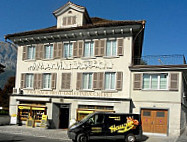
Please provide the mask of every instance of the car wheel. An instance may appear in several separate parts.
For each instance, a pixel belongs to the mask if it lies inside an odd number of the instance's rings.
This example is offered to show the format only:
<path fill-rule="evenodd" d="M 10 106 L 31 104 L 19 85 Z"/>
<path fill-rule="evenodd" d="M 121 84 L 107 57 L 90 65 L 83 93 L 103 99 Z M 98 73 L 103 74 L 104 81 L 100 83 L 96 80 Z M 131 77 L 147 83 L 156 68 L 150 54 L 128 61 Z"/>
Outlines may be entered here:
<path fill-rule="evenodd" d="M 84 134 L 79 134 L 77 137 L 77 142 L 88 142 L 88 139 L 86 135 Z"/>
<path fill-rule="evenodd" d="M 125 139 L 126 142 L 135 142 L 136 139 L 134 135 L 130 133 L 130 134 L 127 135 Z"/>

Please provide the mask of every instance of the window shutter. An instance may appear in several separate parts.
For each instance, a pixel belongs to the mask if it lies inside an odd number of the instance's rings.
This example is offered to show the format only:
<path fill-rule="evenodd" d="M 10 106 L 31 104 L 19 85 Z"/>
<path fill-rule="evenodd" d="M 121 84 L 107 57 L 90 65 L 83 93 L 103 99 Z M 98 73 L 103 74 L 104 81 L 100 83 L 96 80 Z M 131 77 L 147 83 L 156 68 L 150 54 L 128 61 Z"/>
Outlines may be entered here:
<path fill-rule="evenodd" d="M 71 87 L 71 73 L 67 73 L 66 76 L 66 89 L 70 89 Z"/>
<path fill-rule="evenodd" d="M 78 49 L 78 57 L 82 57 L 83 55 L 83 43 L 84 42 L 80 41 L 78 43 L 79 48 Z"/>
<path fill-rule="evenodd" d="M 106 47 L 106 40 L 103 40 L 103 39 L 99 41 L 100 43 L 99 50 L 100 52 L 99 51 L 99 56 L 104 56 L 104 52 Z"/>
<path fill-rule="evenodd" d="M 36 57 L 38 59 L 43 59 L 44 57 L 44 45 L 42 44 L 38 44 L 37 47 L 38 48 L 36 52 L 37 52 Z"/>
<path fill-rule="evenodd" d="M 141 90 L 142 88 L 142 74 L 134 74 L 134 86 L 133 84 L 134 88 L 132 89 L 137 90 Z"/>
<path fill-rule="evenodd" d="M 57 43 L 55 43 L 53 44 L 54 48 L 53 53 L 54 57 L 53 55 L 54 60 L 56 58 L 58 58 L 58 50 Z"/>
<path fill-rule="evenodd" d="M 123 39 L 117 39 L 118 51 L 118 56 L 122 56 L 123 54 Z"/>
<path fill-rule="evenodd" d="M 123 73 L 121 72 L 117 72 L 116 75 L 117 73 L 116 78 L 116 90 L 121 91 L 122 91 L 123 77 Z"/>
<path fill-rule="evenodd" d="M 68 18 L 64 17 L 63 20 L 63 24 L 65 27 L 66 23 L 66 19 Z"/>
<path fill-rule="evenodd" d="M 57 58 L 61 58 L 63 55 L 63 46 L 62 42 L 58 42 L 57 45 Z"/>
<path fill-rule="evenodd" d="M 76 89 L 79 90 L 81 89 L 82 83 L 82 73 L 77 73 L 77 80 Z"/>
<path fill-rule="evenodd" d="M 171 73 L 170 76 L 170 90 L 173 91 L 178 91 L 178 86 L 179 78 L 179 74 L 177 73 Z"/>
<path fill-rule="evenodd" d="M 77 57 L 77 50 L 78 46 L 77 48 L 77 42 L 73 42 L 73 56 L 76 57 Z"/>
<path fill-rule="evenodd" d="M 95 90 L 99 88 L 97 87 L 98 85 L 97 86 L 98 82 L 98 73 L 94 72 L 96 73 L 93 73 L 93 89 Z"/>
<path fill-rule="evenodd" d="M 43 75 L 42 74 L 38 74 L 37 77 L 37 89 L 42 89 L 43 87 Z"/>
<path fill-rule="evenodd" d="M 96 47 L 94 47 L 95 51 L 95 56 L 99 56 L 99 40 L 95 40 L 94 42 L 94 46 Z"/>
<path fill-rule="evenodd" d="M 62 73 L 62 83 L 61 81 L 62 85 L 61 83 L 61 89 L 66 89 L 66 73 Z"/>
<path fill-rule="evenodd" d="M 51 88 L 54 89 L 56 89 L 56 80 L 57 74 L 56 73 L 52 73 Z"/>
<path fill-rule="evenodd" d="M 34 89 L 38 89 L 38 84 L 37 86 L 38 82 L 38 74 L 34 74 Z"/>
<path fill-rule="evenodd" d="M 104 90 L 104 74 L 105 73 L 101 72 L 99 73 L 98 74 L 98 89 L 103 90 Z"/>
<path fill-rule="evenodd" d="M 28 48 L 27 46 L 23 46 L 23 49 L 22 60 L 26 60 L 27 58 L 27 54 L 28 50 L 27 52 Z"/>
<path fill-rule="evenodd" d="M 73 16 L 72 19 L 72 24 L 76 24 L 76 16 Z"/>
<path fill-rule="evenodd" d="M 24 74 L 21 74 L 21 89 L 25 88 L 25 80 L 26 74 L 22 73 Z"/>
<path fill-rule="evenodd" d="M 40 58 L 40 53 L 39 44 L 37 44 L 36 47 L 36 60 L 39 60 Z"/>
<path fill-rule="evenodd" d="M 71 17 L 67 17 L 68 20 L 67 25 L 71 25 Z"/>

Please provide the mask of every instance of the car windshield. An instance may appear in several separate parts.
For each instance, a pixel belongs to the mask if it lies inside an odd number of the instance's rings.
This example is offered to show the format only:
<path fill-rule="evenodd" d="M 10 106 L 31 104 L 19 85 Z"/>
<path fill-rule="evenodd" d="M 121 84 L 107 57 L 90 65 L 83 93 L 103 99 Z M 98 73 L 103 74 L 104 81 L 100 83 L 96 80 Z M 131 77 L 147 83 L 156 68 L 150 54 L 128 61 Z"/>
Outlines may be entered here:
<path fill-rule="evenodd" d="M 83 118 L 80 122 L 84 122 L 94 114 L 92 113 L 89 114 Z"/>

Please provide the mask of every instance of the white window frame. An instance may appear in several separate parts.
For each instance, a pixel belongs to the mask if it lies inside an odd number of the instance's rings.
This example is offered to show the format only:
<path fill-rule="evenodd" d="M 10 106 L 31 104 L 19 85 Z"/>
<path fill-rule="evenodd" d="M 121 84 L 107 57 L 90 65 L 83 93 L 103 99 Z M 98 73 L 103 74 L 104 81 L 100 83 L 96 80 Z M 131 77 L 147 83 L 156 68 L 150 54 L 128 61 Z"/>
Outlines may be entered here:
<path fill-rule="evenodd" d="M 36 46 L 30 45 L 32 46 L 27 46 L 28 51 L 27 58 L 29 60 L 34 60 L 36 56 Z M 31 53 L 30 57 L 32 58 L 29 58 L 29 53 Z M 31 47 L 31 52 L 29 52 L 29 50 Z"/>
<path fill-rule="evenodd" d="M 33 89 L 34 83 L 34 75 L 32 74 L 26 74 L 26 76 L 25 87 L 29 89 Z"/>
<path fill-rule="evenodd" d="M 106 42 L 106 57 L 116 57 L 117 55 L 117 40 L 115 39 L 108 39 Z M 113 42 L 116 42 L 116 54 L 114 56 L 112 51 L 114 50 L 112 50 L 114 47 L 112 45 Z M 107 48 L 108 42 L 110 42 L 110 51 L 111 51 L 110 55 L 107 55 L 107 51 L 108 47 Z"/>
<path fill-rule="evenodd" d="M 54 49 L 54 45 L 52 44 L 45 44 L 44 46 L 44 50 L 45 56 L 44 54 L 44 59 L 53 59 L 54 54 L 53 56 Z M 49 52 L 49 57 L 47 57 L 46 52 L 46 47 L 49 47 L 50 45 Z"/>
<path fill-rule="evenodd" d="M 156 74 L 152 73 L 154 74 L 144 73 L 146 74 L 143 74 L 142 87 L 143 90 L 168 90 L 168 89 L 169 83 L 168 85 L 169 81 L 169 74 L 167 73 L 162 73 Z M 166 84 L 166 88 L 164 89 L 160 89 L 160 76 L 163 75 L 167 75 L 166 82 L 167 80 Z M 152 82 L 151 84 L 152 80 L 152 76 L 155 75 L 157 75 L 157 81 L 158 79 L 157 84 L 157 89 L 152 89 Z M 150 75 L 149 76 L 149 88 L 144 88 L 144 75 Z"/>
<path fill-rule="evenodd" d="M 44 73 L 43 76 L 43 81 L 42 82 L 43 86 L 42 84 L 43 88 L 44 89 L 51 89 L 51 85 L 52 75 L 49 73 Z M 48 76 L 46 80 L 45 76 Z M 44 85 L 47 84 L 47 87 Z"/>
<path fill-rule="evenodd" d="M 84 57 L 87 58 L 94 57 L 94 45 L 94 41 L 85 41 L 84 44 Z M 87 42 L 89 47 L 87 48 L 89 49 L 88 52 L 88 56 L 85 56 L 86 47 L 85 49 Z M 93 55 L 91 55 L 91 44 L 93 44 L 93 52 L 92 50 L 93 54 Z"/>
<path fill-rule="evenodd" d="M 82 78 L 82 90 L 92 90 L 93 86 L 93 73 L 87 72 L 89 73 L 83 73 Z M 87 78 L 86 81 L 87 81 L 86 84 L 86 88 L 84 88 L 84 80 L 85 74 Z M 91 76 L 91 88 L 89 88 L 90 84 L 89 85 L 90 79 L 90 74 Z"/>
<path fill-rule="evenodd" d="M 73 58 L 73 50 L 74 46 L 73 48 L 73 42 L 64 42 L 63 45 L 64 43 L 64 47 L 63 51 L 64 49 L 63 54 L 63 58 Z M 65 57 L 65 44 L 69 45 L 68 46 L 67 49 L 68 47 L 68 55 L 69 56 Z M 69 57 L 70 51 L 70 43 L 72 46 L 72 53 L 71 51 L 72 55 L 70 56 Z"/>
<path fill-rule="evenodd" d="M 116 72 L 105 72 L 105 76 L 104 85 L 104 89 L 107 90 L 116 90 Z M 109 88 L 106 88 L 106 74 L 110 74 L 109 81 Z M 115 78 L 114 83 L 114 89 L 112 89 L 111 85 L 112 75 L 113 73 L 115 77 L 113 78 Z"/>

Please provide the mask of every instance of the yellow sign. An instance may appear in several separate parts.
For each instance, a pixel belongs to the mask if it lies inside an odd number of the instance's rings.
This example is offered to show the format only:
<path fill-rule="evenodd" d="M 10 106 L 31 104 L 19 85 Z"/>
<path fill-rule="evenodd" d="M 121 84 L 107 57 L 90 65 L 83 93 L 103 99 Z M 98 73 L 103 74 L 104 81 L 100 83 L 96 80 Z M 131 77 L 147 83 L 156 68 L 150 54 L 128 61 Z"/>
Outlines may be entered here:
<path fill-rule="evenodd" d="M 109 116 L 109 118 L 113 119 L 117 121 L 120 121 L 121 120 L 120 116 L 116 117 Z"/>
<path fill-rule="evenodd" d="M 16 114 L 12 114 L 11 117 L 16 117 L 18 115 Z"/>
<path fill-rule="evenodd" d="M 47 115 L 42 115 L 42 120 L 47 120 Z"/>
<path fill-rule="evenodd" d="M 102 128 L 100 127 L 92 127 L 91 130 L 92 133 L 101 133 L 102 132 Z"/>
<path fill-rule="evenodd" d="M 30 107 L 28 106 L 18 106 L 19 109 L 30 109 Z"/>

